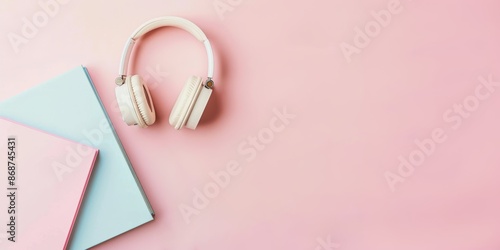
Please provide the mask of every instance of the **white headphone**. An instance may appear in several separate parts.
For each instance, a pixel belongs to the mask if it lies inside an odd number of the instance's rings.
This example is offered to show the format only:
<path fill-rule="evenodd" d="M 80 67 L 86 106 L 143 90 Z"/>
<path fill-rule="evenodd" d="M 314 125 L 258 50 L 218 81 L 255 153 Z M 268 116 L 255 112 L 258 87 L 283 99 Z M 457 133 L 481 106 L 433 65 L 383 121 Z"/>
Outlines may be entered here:
<path fill-rule="evenodd" d="M 119 75 L 115 82 L 118 86 L 116 89 L 116 95 L 123 120 L 129 125 L 138 125 L 141 127 L 146 127 L 152 125 L 156 119 L 155 111 L 149 89 L 140 76 L 136 75 L 131 76 L 127 75 L 129 61 L 133 47 L 137 39 L 148 32 L 161 27 L 170 26 L 177 27 L 189 32 L 205 45 L 208 58 L 208 75 L 205 81 L 200 77 L 196 76 L 192 76 L 188 79 L 181 92 L 170 114 L 169 123 L 177 130 L 185 126 L 190 129 L 195 129 L 200 121 L 201 117 L 211 95 L 214 84 L 212 79 L 214 71 L 214 58 L 212 48 L 208 39 L 201 29 L 193 23 L 185 19 L 178 17 L 168 16 L 154 19 L 145 23 L 135 30 L 127 42 L 122 54 L 119 71 Z"/>

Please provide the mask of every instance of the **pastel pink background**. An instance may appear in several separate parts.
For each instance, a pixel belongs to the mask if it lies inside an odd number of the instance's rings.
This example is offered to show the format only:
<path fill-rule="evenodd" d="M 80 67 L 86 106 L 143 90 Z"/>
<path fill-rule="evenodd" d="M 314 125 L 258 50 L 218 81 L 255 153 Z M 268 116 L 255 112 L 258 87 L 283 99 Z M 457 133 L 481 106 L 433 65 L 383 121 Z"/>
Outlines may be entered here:
<path fill-rule="evenodd" d="M 389 0 L 351 0 L 295 1 L 233 0 L 234 7 L 220 19 L 211 1 L 172 0 L 144 1 L 93 1 L 71 0 L 31 39 L 15 53 L 7 37 L 8 32 L 20 33 L 23 17 L 31 18 L 40 8 L 37 1 L 1 0 L 0 5 L 0 101 L 81 64 L 88 68 L 123 143 L 157 214 L 155 221 L 105 243 L 94 249 L 228 250 L 233 249 L 321 249 L 321 242 L 330 240 L 341 245 L 334 249 L 371 250 L 487 250 L 500 249 L 500 129 L 500 92 L 492 93 L 455 131 L 443 118 L 444 112 L 474 93 L 479 77 L 491 74 L 495 80 L 500 80 L 500 2 L 494 0 L 462 1 L 400 0 L 403 8 L 370 44 L 348 64 L 340 49 L 341 42 L 353 43 L 355 26 L 362 27 L 373 19 L 369 12 L 386 9 Z M 185 80 L 192 74 L 206 75 L 204 47 L 188 34 L 178 29 L 166 28 L 153 32 L 140 43 L 132 72 L 144 75 L 157 66 L 168 74 L 157 83 L 152 93 L 159 117 L 158 124 L 148 129 L 126 127 L 117 111 L 114 95 L 114 81 L 124 43 L 133 30 L 146 20 L 163 15 L 179 15 L 197 23 L 212 41 L 216 55 L 216 90 L 201 124 L 196 131 L 176 131 L 168 125 L 169 112 Z M 187 225 L 178 209 L 181 204 L 191 204 L 194 188 L 201 189 L 211 181 L 210 172 L 222 170 L 230 160 L 239 161 L 244 170 Z M 384 177 L 387 170 L 397 173 L 400 155 L 406 157 L 416 148 L 413 140 L 428 138 L 434 128 L 444 128 L 448 137 L 422 165 L 392 192 Z M 274 116 L 273 108 L 284 108 L 297 117 L 248 163 L 238 151 L 239 144 L 268 126 Z"/>

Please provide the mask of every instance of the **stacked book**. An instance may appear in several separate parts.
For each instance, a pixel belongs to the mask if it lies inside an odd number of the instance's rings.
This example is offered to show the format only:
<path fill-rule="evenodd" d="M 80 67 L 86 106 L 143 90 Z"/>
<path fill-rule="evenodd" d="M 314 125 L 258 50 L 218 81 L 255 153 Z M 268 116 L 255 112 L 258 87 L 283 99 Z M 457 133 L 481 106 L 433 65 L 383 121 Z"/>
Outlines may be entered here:
<path fill-rule="evenodd" d="M 0 217 L 3 227 L 0 231 L 0 249 L 88 249 L 154 219 L 154 213 L 141 185 L 120 142 L 86 69 L 80 66 L 56 78 L 0 103 L 0 160 L 4 166 L 0 171 L 0 186 L 6 195 L 0 198 L 0 203 L 4 211 Z"/>

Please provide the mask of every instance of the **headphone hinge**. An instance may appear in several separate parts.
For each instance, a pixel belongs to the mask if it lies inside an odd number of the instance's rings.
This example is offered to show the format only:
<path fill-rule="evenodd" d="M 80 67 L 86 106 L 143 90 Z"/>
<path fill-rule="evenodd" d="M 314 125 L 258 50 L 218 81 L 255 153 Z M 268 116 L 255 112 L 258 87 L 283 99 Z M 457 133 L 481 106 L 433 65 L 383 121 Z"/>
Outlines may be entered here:
<path fill-rule="evenodd" d="M 213 89 L 214 86 L 214 82 L 211 77 L 208 77 L 204 85 L 205 88 L 209 89 Z"/>
<path fill-rule="evenodd" d="M 118 76 L 115 80 L 115 84 L 119 86 L 123 85 L 125 82 L 125 75 L 120 75 L 122 76 Z"/>

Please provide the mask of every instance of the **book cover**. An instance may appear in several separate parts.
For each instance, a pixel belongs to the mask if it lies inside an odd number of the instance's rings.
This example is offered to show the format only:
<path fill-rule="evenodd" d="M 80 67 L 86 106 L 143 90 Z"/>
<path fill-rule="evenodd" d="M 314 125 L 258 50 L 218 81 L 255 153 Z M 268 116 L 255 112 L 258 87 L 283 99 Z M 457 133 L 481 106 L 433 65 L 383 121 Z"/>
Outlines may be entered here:
<path fill-rule="evenodd" d="M 99 148 L 99 155 L 76 222 L 68 249 L 87 249 L 148 222 L 154 220 L 154 213 L 148 200 L 104 108 L 86 69 L 81 66 L 0 103 L 0 115 L 10 119 L 95 148 Z"/>
<path fill-rule="evenodd" d="M 89 179 L 98 153 L 97 149 L 52 135 L 8 120 L 0 117 L 0 161 L 4 166 L 0 171 L 0 187 L 5 193 L 0 199 L 3 210 L 0 220 L 3 221 L 0 240 L 0 249 L 14 250 L 19 249 L 65 249 L 69 241 L 73 226 Z"/>

